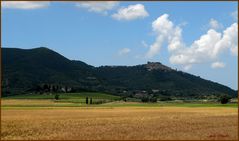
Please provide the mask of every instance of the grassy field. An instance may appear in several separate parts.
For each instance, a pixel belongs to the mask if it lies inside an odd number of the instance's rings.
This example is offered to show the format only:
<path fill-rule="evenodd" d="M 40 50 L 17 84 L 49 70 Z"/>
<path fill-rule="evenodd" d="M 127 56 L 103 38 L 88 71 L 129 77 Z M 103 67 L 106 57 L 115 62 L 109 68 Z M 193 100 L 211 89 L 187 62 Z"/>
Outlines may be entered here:
<path fill-rule="evenodd" d="M 65 106 L 65 104 L 66 103 L 69 103 L 66 105 L 71 106 L 79 106 L 79 104 L 84 104 L 86 100 L 86 97 L 94 99 L 93 100 L 93 102 L 97 102 L 102 101 L 103 103 L 107 102 L 111 102 L 119 99 L 121 97 L 103 93 L 93 92 L 84 92 L 80 93 L 59 93 L 59 100 L 54 100 L 55 94 L 32 94 L 18 95 L 6 97 L 3 99 L 10 100 L 15 99 L 15 100 L 19 99 L 26 100 L 43 100 L 54 101 L 55 103 L 55 104 L 53 104 L 50 102 L 51 103 L 49 106 L 54 106 L 60 105 Z M 37 101 L 35 101 L 34 103 L 33 101 L 33 107 L 35 104 L 35 106 L 37 105 Z M 47 106 L 47 102 L 43 104 L 43 106 Z M 22 103 L 18 106 L 24 106 L 24 104 Z M 56 104 L 57 103 L 56 102 L 60 103 L 64 103 L 64 104 Z M 42 106 L 40 105 L 38 104 L 38 106 Z M 69 104 L 70 103 L 72 104 Z"/>
<path fill-rule="evenodd" d="M 237 108 L 239 104 L 235 103 L 224 104 L 214 103 L 185 103 L 165 102 L 150 103 L 132 102 L 126 102 L 118 101 L 101 104 L 86 105 L 85 100 L 81 100 L 84 101 L 83 103 L 79 102 L 80 101 L 74 102 L 74 99 L 65 100 L 61 100 L 57 101 L 52 99 L 3 99 L 2 102 L 2 109 L 11 109 L 15 108 L 19 109 L 19 107 L 22 108 L 36 108 L 57 107 L 146 107 L 144 108 L 149 107 L 156 107 L 154 108 L 161 107 L 192 107 L 190 108 L 197 107 L 222 107 L 227 108 L 225 107 L 232 108 Z"/>
<path fill-rule="evenodd" d="M 97 140 L 101 139 L 108 140 L 161 140 L 165 140 L 169 139 L 178 140 L 184 139 L 207 140 L 238 140 L 238 104 L 200 103 L 167 102 L 149 103 L 132 102 L 114 101 L 120 97 L 99 93 L 79 93 L 77 94 L 61 94 L 60 100 L 56 101 L 53 95 L 30 95 L 9 97 L 1 100 L 1 139 L 8 140 L 32 140 L 41 139 L 48 140 L 57 139 L 80 140 Z M 96 99 L 107 99 L 113 101 L 109 103 L 88 105 L 77 100 L 85 101 L 86 96 Z"/>
<path fill-rule="evenodd" d="M 80 93 L 59 93 L 60 97 L 60 99 L 84 99 L 84 101 L 86 97 L 91 98 L 89 97 L 96 99 L 110 99 L 115 100 L 113 99 L 118 99 L 121 97 L 117 96 L 111 95 L 103 93 L 95 92 L 82 92 Z M 26 94 L 24 95 L 18 95 L 6 97 L 3 98 L 5 99 L 54 99 L 55 94 Z"/>
<path fill-rule="evenodd" d="M 3 108 L 10 107 L 60 107 L 93 107 L 172 107 L 170 106 L 177 107 L 232 107 L 237 108 L 239 104 L 235 103 L 223 104 L 212 102 L 177 102 L 173 101 L 165 102 L 150 103 L 134 102 L 127 102 L 117 101 L 121 98 L 120 97 L 103 93 L 93 92 L 83 92 L 79 93 L 60 93 L 60 100 L 54 100 L 55 94 L 34 94 L 18 95 L 6 97 L 5 96 L 2 100 L 2 106 Z M 86 98 L 86 97 L 94 99 L 93 100 L 93 102 L 98 101 L 104 101 L 103 104 L 99 104 L 87 105 L 85 104 Z"/>

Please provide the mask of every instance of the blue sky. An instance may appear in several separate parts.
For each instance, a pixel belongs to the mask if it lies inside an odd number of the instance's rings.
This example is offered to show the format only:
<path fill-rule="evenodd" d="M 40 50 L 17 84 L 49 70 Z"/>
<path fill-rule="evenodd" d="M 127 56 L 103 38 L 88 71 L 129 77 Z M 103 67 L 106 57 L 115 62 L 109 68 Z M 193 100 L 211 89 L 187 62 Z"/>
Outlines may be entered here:
<path fill-rule="evenodd" d="M 92 3 L 86 2 L 82 3 L 70 2 L 6 2 L 2 4 L 2 46 L 28 49 L 43 46 L 52 49 L 70 59 L 80 60 L 94 66 L 109 65 L 130 65 L 143 64 L 149 61 L 157 61 L 169 66 L 228 86 L 234 89 L 238 89 L 237 59 L 238 35 L 237 2 L 120 2 Z"/>

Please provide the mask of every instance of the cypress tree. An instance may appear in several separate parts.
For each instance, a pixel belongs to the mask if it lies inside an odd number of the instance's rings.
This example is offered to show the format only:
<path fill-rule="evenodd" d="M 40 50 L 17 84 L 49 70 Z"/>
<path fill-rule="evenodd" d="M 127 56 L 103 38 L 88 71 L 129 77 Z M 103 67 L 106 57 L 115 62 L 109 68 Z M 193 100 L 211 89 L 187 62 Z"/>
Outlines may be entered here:
<path fill-rule="evenodd" d="M 90 104 L 92 104 L 92 98 L 90 98 Z"/>
<path fill-rule="evenodd" d="M 88 104 L 88 97 L 86 97 L 86 104 Z"/>

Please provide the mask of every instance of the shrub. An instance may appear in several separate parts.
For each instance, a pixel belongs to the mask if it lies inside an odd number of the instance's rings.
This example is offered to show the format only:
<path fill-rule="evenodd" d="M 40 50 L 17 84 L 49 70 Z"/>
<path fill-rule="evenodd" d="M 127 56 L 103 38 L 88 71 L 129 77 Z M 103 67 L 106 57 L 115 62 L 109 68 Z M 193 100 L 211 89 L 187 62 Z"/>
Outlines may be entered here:
<path fill-rule="evenodd" d="M 94 104 L 101 104 L 109 102 L 107 100 L 97 99 L 91 102 Z"/>
<path fill-rule="evenodd" d="M 157 97 L 147 96 L 145 96 L 141 98 L 141 101 L 144 102 L 157 102 Z"/>
<path fill-rule="evenodd" d="M 219 100 L 221 103 L 222 104 L 227 104 L 231 98 L 229 96 L 225 95 L 224 95 L 222 96 L 221 96 Z"/>
<path fill-rule="evenodd" d="M 150 100 L 150 102 L 157 102 L 157 97 L 151 97 Z"/>
<path fill-rule="evenodd" d="M 149 98 L 147 97 L 142 97 L 141 100 L 143 102 L 149 102 Z"/>
<path fill-rule="evenodd" d="M 160 101 L 171 101 L 172 99 L 168 96 L 162 96 L 161 98 L 160 96 Z"/>
<path fill-rule="evenodd" d="M 127 98 L 122 99 L 124 100 L 125 103 L 127 100 Z"/>
<path fill-rule="evenodd" d="M 55 96 L 55 100 L 59 100 L 59 96 L 61 95 L 57 94 Z"/>

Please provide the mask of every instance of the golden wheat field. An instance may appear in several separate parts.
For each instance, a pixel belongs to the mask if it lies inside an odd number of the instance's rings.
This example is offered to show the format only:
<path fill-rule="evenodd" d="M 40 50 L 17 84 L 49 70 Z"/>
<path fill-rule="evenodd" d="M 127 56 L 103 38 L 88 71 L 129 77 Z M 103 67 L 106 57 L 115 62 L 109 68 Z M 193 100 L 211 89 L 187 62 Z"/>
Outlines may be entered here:
<path fill-rule="evenodd" d="M 42 139 L 46 140 L 50 139 L 87 140 L 98 140 L 102 139 L 107 140 L 157 140 L 178 139 L 176 140 L 185 139 L 193 139 L 197 140 L 200 139 L 213 140 L 217 139 L 224 140 L 238 140 L 238 119 L 237 108 L 202 108 L 168 107 L 159 107 L 155 108 L 153 107 L 143 108 L 135 107 L 99 108 L 101 107 L 93 108 L 87 108 L 73 107 L 69 108 L 55 107 L 56 108 L 28 109 L 10 109 L 3 109 L 1 114 L 1 139 L 8 140 L 12 140 L 16 139 L 20 140 L 25 139 Z"/>

